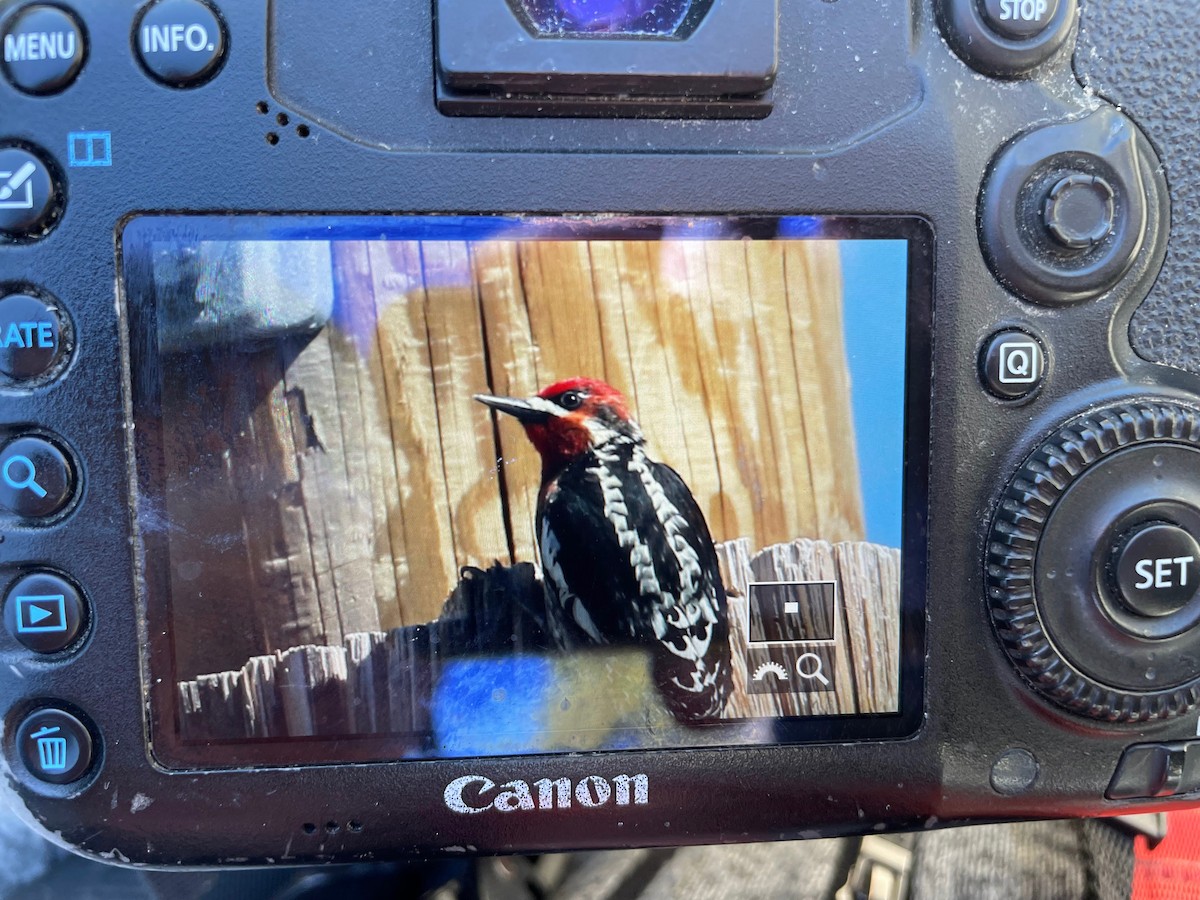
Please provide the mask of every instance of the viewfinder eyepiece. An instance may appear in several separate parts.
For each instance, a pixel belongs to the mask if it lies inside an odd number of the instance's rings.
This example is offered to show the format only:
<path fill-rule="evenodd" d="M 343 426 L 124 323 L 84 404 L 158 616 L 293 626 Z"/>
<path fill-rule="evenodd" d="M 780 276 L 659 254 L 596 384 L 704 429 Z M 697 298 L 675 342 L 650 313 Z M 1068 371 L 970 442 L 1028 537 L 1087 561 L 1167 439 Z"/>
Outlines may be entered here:
<path fill-rule="evenodd" d="M 680 118 L 764 118 L 772 109 L 771 91 L 776 72 L 779 25 L 779 0 L 435 0 L 439 110 L 450 115 L 519 116 L 618 116 Z"/>
<path fill-rule="evenodd" d="M 712 5 L 711 0 L 510 0 L 537 36 L 576 37 L 634 36 L 648 38 L 679 38 L 691 31 Z"/>

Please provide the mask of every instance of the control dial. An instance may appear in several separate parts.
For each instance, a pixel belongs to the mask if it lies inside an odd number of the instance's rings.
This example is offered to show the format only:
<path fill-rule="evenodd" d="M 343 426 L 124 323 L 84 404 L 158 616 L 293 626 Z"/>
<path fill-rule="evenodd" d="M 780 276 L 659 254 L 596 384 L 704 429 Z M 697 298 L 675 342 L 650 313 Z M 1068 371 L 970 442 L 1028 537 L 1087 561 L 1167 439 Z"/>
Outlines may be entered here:
<path fill-rule="evenodd" d="M 1006 488 L 994 518 L 988 542 L 986 580 L 993 623 L 1008 655 L 1037 691 L 1071 712 L 1115 723 L 1166 719 L 1182 714 L 1200 702 L 1200 410 L 1172 400 L 1118 403 L 1078 416 L 1055 431 L 1028 458 Z"/>

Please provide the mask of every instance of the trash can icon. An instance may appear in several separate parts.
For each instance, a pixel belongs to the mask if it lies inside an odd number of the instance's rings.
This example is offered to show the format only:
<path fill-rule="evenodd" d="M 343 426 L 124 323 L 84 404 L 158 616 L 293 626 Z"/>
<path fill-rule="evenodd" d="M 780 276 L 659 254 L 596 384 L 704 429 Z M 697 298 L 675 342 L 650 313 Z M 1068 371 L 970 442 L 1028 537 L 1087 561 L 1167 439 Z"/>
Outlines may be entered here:
<path fill-rule="evenodd" d="M 68 741 L 63 737 L 51 737 L 59 732 L 62 728 L 57 727 L 45 727 L 30 735 L 30 739 L 36 741 L 41 768 L 47 772 L 60 772 L 68 769 L 67 760 Z"/>

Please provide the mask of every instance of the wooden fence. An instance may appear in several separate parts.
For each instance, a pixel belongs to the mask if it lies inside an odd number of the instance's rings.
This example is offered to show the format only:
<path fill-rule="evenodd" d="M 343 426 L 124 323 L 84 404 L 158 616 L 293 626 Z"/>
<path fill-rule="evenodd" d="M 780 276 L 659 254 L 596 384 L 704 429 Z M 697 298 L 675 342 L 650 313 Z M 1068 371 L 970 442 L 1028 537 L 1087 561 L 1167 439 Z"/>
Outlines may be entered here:
<path fill-rule="evenodd" d="M 439 618 L 427 624 L 399 628 L 391 632 L 349 635 L 339 646 L 304 646 L 249 660 L 241 669 L 204 676 L 179 684 L 182 735 L 190 740 L 396 733 L 405 747 L 440 746 L 439 704 L 433 697 L 441 673 L 455 660 L 529 654 L 554 656 L 543 629 L 541 586 L 530 564 L 468 571 Z M 730 720 L 781 715 L 895 712 L 899 694 L 899 551 L 870 544 L 800 540 L 751 555 L 747 539 L 718 545 L 725 583 L 731 588 L 730 613 L 734 690 L 723 717 Z M 686 739 L 661 703 L 649 676 L 644 655 L 606 651 L 560 658 L 556 677 L 536 695 L 537 706 L 554 712 L 554 733 L 513 735 L 513 748 L 523 750 L 590 749 L 606 726 L 636 729 L 636 741 L 667 744 Z M 835 626 L 835 644 L 826 648 L 803 645 L 789 652 L 818 652 L 834 691 L 815 690 L 816 684 L 793 676 L 789 691 L 751 694 L 748 682 L 754 669 L 746 633 L 748 588 L 753 581 L 837 579 L 844 589 Z M 471 708 L 480 736 L 487 735 L 496 720 L 485 709 Z M 489 693 L 504 683 L 497 678 L 488 682 Z"/>
<path fill-rule="evenodd" d="M 536 561 L 533 519 L 540 464 L 518 425 L 471 400 L 478 391 L 525 396 L 565 376 L 601 377 L 628 395 L 655 457 L 678 469 L 695 494 L 717 541 L 745 538 L 752 550 L 812 535 L 833 542 L 862 540 L 863 526 L 842 322 L 840 261 L 836 241 L 667 241 L 659 242 L 333 242 L 334 320 L 317 334 L 265 348 L 211 348 L 186 359 L 166 381 L 163 398 L 168 521 L 190 523 L 171 534 L 171 583 L 177 669 L 182 678 L 239 666 L 248 658 L 308 645 L 342 648 L 350 636 L 424 624 L 438 616 L 463 567 Z"/>

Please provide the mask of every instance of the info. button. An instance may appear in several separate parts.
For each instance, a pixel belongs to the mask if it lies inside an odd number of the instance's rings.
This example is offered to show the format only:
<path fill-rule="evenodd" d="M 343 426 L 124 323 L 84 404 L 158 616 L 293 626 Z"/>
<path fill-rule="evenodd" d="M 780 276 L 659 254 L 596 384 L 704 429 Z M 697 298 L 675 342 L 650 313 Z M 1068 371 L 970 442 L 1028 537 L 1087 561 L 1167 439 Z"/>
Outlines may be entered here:
<path fill-rule="evenodd" d="M 158 81 L 171 87 L 184 88 L 197 86 L 211 79 L 221 67 L 226 51 L 226 40 L 223 22 L 213 7 L 204 0 L 153 0 L 140 13 L 135 24 L 134 42 L 140 61 L 148 73 Z"/>

